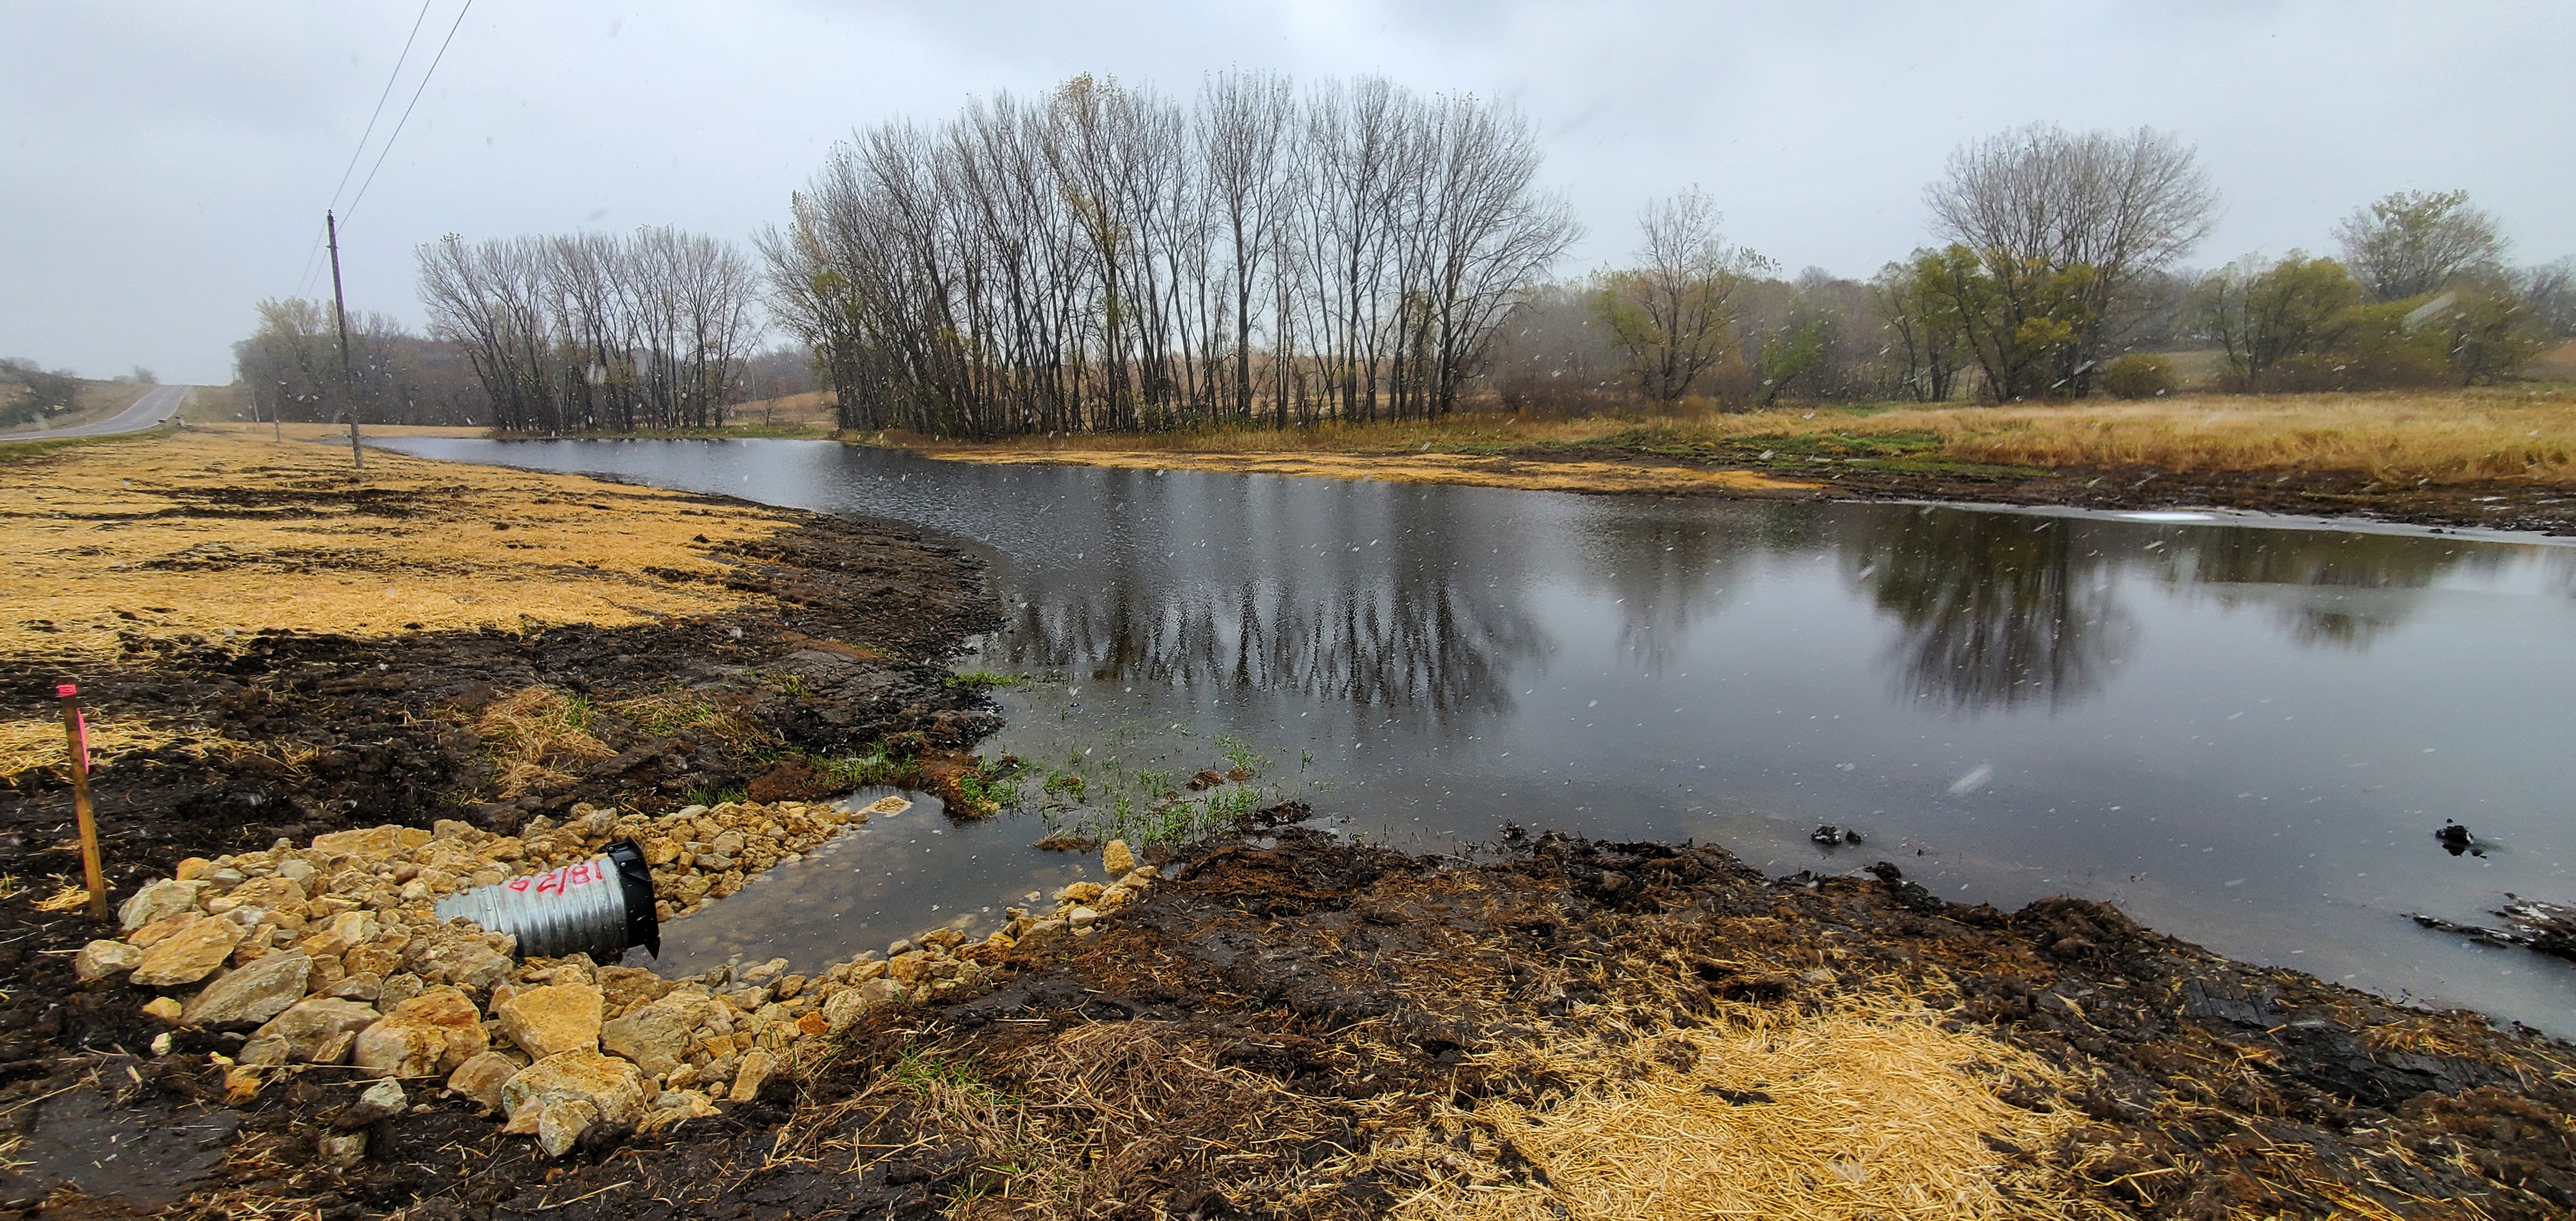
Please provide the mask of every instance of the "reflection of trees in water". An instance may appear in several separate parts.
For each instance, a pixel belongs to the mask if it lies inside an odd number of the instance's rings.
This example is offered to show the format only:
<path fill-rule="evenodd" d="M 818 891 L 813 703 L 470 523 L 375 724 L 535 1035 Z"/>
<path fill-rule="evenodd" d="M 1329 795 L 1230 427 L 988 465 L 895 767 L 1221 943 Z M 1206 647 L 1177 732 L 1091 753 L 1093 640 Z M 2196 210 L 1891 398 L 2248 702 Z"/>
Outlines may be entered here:
<path fill-rule="evenodd" d="M 1067 598 L 1050 608 L 1024 608 L 1010 645 L 1014 665 L 1085 672 L 1095 679 L 1174 685 L 1200 692 L 1242 688 L 1286 690 L 1326 699 L 1443 711 L 1472 706 L 1508 711 L 1513 664 L 1537 655 L 1544 641 L 1533 621 L 1516 610 L 1481 603 L 1447 583 L 1399 580 L 1360 587 L 1304 587 L 1263 580 L 1223 588 L 1203 585 L 1131 596 L 1124 590 Z"/>
<path fill-rule="evenodd" d="M 1534 619 L 1517 607 L 1519 556 L 1472 522 L 1453 521 L 1447 502 L 1414 489 L 1290 486 L 1174 481 L 1171 493 L 1149 516 L 1163 523 L 1135 537 L 1156 545 L 1113 549 L 1122 558 L 1053 578 L 1021 611 L 1008 648 L 1013 664 L 1216 693 L 1248 689 L 1279 690 L 1365 705 L 1443 712 L 1469 707 L 1508 712 L 1515 666 L 1541 654 L 1548 641 Z M 1468 586 L 1462 572 L 1499 582 L 1511 595 Z M 1382 543 L 1353 553 L 1339 540 L 1355 537 Z"/>
<path fill-rule="evenodd" d="M 1950 510 L 1868 511 L 1842 551 L 1849 572 L 1900 625 L 1900 634 L 1886 655 L 1894 687 L 1902 697 L 1966 711 L 2064 706 L 2096 696 L 2135 640 L 2135 622 L 2117 603 L 2109 582 L 2111 563 L 2080 537 L 2079 523 L 2012 514 Z"/>
<path fill-rule="evenodd" d="M 1632 503 L 1609 502 L 1601 513 L 1579 523 L 1580 549 L 1588 589 L 1609 592 L 1619 616 L 1619 651 L 1649 676 L 1669 669 L 1672 656 L 1697 623 L 1737 600 L 1757 576 L 1750 563 L 1763 553 L 1805 554 L 1819 546 L 1814 513 L 1802 507 L 1784 513 L 1786 506 L 1746 504 L 1715 509 L 1699 504 L 1643 512 Z"/>
<path fill-rule="evenodd" d="M 2423 591 L 2457 570 L 2495 573 L 2515 561 L 2507 548 L 2392 534 L 2192 527 L 2165 535 L 2167 545 L 2148 551 L 2155 573 L 2171 587 L 2204 593 L 2230 609 L 2256 602 L 2271 610 L 2284 629 L 2303 644 L 2362 650 L 2411 617 Z"/>

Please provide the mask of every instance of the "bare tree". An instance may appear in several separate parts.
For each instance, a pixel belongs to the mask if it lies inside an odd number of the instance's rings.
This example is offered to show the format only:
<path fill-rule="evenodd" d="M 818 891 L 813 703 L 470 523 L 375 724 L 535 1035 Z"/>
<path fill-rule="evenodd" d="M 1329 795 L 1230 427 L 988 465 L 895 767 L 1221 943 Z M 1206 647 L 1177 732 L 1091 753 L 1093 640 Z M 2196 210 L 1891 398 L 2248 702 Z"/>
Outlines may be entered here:
<path fill-rule="evenodd" d="M 1638 217 L 1642 240 L 1635 269 L 1604 273 L 1595 300 L 1596 314 L 1628 356 L 1629 372 L 1640 392 L 1656 404 L 1671 406 L 1692 392 L 1702 376 L 1726 354 L 1733 339 L 1733 297 L 1744 280 L 1769 273 L 1773 266 L 1759 254 L 1721 242 L 1721 216 L 1709 198 L 1695 186 L 1672 198 L 1649 204 Z"/>
<path fill-rule="evenodd" d="M 1193 109 L 1110 78 L 1076 77 L 1035 104 L 997 96 L 932 129 L 894 123 L 856 133 L 795 200 L 793 225 L 760 238 L 773 310 L 817 352 L 849 426 L 970 434 L 1187 427 L 1233 421 L 1436 415 L 1453 407 L 1506 303 L 1545 274 L 1575 232 L 1562 200 L 1536 190 L 1536 134 L 1524 118 L 1470 98 L 1423 99 L 1377 78 L 1296 94 L 1283 77 L 1222 73 L 1205 83 Z"/>
<path fill-rule="evenodd" d="M 2372 302 L 2390 302 L 2437 292 L 2468 276 L 2493 277 L 2499 273 L 2506 244 L 2493 217 L 2470 205 L 2465 190 L 2429 193 L 2410 191 L 2390 194 L 2353 213 L 2337 226 L 2336 235 L 2348 265 Z"/>
<path fill-rule="evenodd" d="M 2219 199 L 2193 149 L 2167 133 L 2144 127 L 2123 135 L 2104 131 L 2070 133 L 2052 124 L 2033 124 L 1954 150 L 1943 176 L 1925 190 L 1939 236 L 1973 251 L 2007 289 L 2019 282 L 2046 284 L 2079 268 L 2090 269 L 2089 282 L 2079 293 L 2082 319 L 2057 378 L 2081 394 L 2095 364 L 2137 314 L 2132 297 L 2142 275 L 2172 266 L 2209 233 Z"/>

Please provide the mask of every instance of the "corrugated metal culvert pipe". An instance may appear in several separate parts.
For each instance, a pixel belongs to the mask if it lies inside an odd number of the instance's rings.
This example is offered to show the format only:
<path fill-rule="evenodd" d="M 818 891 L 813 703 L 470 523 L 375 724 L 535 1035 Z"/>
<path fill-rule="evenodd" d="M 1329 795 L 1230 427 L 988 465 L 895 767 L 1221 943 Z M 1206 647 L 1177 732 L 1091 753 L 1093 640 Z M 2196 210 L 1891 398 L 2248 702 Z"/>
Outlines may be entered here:
<path fill-rule="evenodd" d="M 622 839 L 608 844 L 604 855 L 583 862 L 452 895 L 437 902 L 434 910 L 441 921 L 462 916 L 488 931 L 510 933 L 517 938 L 517 953 L 523 957 L 557 957 L 586 952 L 596 963 L 615 963 L 630 946 L 643 945 L 658 959 L 658 921 L 649 865 L 635 841 Z"/>

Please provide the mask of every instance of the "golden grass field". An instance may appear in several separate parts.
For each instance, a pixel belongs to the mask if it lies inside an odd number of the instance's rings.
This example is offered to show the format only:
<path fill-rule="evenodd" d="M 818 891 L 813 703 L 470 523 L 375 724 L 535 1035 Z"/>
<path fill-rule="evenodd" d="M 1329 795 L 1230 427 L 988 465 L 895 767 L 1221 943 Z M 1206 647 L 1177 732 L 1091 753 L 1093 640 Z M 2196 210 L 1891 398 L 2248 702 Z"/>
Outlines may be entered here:
<path fill-rule="evenodd" d="M 2171 471 L 2353 473 L 2411 481 L 2576 484 L 2576 393 L 2554 386 L 2291 396 L 2188 395 L 2137 403 L 2109 401 L 2000 407 L 1828 406 L 1741 413 L 1538 420 L 1465 413 L 1437 423 L 1329 425 L 1308 429 L 1222 429 L 1152 435 L 1106 434 L 970 443 L 891 435 L 886 438 L 940 458 L 997 462 L 1042 462 L 1232 470 L 1617 490 L 1658 490 L 1653 479 L 1626 464 L 1585 462 L 1587 449 L 1624 452 L 1808 438 L 1899 439 L 1921 444 L 1924 459 L 2043 468 L 2155 467 Z M 1507 456 L 1519 461 L 1481 466 L 1471 459 Z"/>

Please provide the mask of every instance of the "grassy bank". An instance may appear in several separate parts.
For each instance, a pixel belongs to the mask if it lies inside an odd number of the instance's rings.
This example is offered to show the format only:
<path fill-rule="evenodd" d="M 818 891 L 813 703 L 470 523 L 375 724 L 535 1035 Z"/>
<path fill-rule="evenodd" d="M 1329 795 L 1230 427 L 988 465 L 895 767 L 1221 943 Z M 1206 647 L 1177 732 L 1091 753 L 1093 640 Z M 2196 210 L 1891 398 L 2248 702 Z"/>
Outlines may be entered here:
<path fill-rule="evenodd" d="M 2114 401 L 2001 407 L 1859 404 L 1681 416 L 1597 416 L 1563 421 L 1463 414 L 1438 423 L 1336 424 L 1308 429 L 1227 429 L 1147 435 L 1090 435 L 979 444 L 900 437 L 905 443 L 946 458 L 1124 463 L 1128 454 L 1154 453 L 1191 467 L 1212 458 L 1416 455 L 1498 456 L 1647 454 L 1682 459 L 1721 457 L 1791 471 L 1823 458 L 1854 459 L 1885 468 L 2155 466 L 2177 471 L 2341 471 L 2392 479 L 2520 479 L 2559 484 L 2576 483 L 2576 393 L 2555 387 L 2259 397 L 2198 394 L 2129 404 Z"/>
<path fill-rule="evenodd" d="M 2368 514 L 2416 522 L 2564 532 L 2576 527 L 2576 389 L 2556 384 L 2458 390 L 2283 396 L 2186 395 L 2133 403 L 2112 401 L 1996 407 L 1889 404 L 1825 405 L 1746 413 L 1597 416 L 1559 421 L 1464 413 L 1444 421 L 959 442 L 891 433 L 869 438 L 949 460 L 1267 473 L 1585 491 L 1907 498 L 2127 508 L 2214 506 L 2300 514 Z"/>

